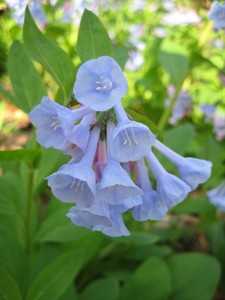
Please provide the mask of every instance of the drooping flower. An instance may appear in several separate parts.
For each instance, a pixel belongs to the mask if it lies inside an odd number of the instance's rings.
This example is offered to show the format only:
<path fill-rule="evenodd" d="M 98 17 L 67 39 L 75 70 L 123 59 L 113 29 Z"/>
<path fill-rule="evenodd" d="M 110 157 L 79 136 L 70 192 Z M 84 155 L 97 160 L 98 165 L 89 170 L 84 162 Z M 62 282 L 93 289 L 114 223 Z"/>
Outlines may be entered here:
<path fill-rule="evenodd" d="M 112 153 L 111 144 L 114 142 L 111 140 L 114 128 L 114 125 L 110 120 L 107 125 L 107 161 L 106 165 L 103 170 L 101 175 L 101 179 L 97 187 L 96 197 L 98 201 L 104 201 L 110 204 L 115 205 L 126 203 L 126 199 L 128 202 L 130 197 L 135 197 L 144 193 L 135 185 L 128 174 L 120 164 L 112 159 Z M 138 205 L 140 202 L 138 200 Z"/>
<path fill-rule="evenodd" d="M 65 107 L 58 104 L 47 97 L 43 97 L 41 103 L 34 108 L 29 114 L 30 120 L 37 128 L 36 130 L 37 140 L 42 146 L 46 148 L 53 147 L 57 149 L 63 149 L 68 144 L 70 135 L 74 128 L 74 123 L 81 118 L 91 111 L 89 108 L 85 107 L 78 108 L 77 110 L 71 110 Z"/>
<path fill-rule="evenodd" d="M 156 178 L 156 188 L 158 200 L 159 205 L 166 206 L 168 209 L 178 204 L 185 199 L 187 195 L 191 190 L 190 186 L 187 185 L 187 184 L 177 177 L 167 172 L 155 156 L 151 150 L 146 156 L 147 161 L 153 173 Z"/>
<path fill-rule="evenodd" d="M 147 154 L 150 148 L 154 143 L 156 139 L 154 134 L 150 131 L 148 127 L 138 122 L 133 121 L 129 120 L 121 104 L 115 105 L 115 109 L 118 121 L 118 125 L 115 128 L 113 133 L 111 147 L 112 158 L 117 161 L 121 162 L 125 162 L 137 160 L 141 158 L 146 154 Z"/>
<path fill-rule="evenodd" d="M 172 150 L 157 140 L 154 145 L 154 147 L 170 160 L 174 164 L 176 165 L 181 176 L 185 183 L 188 184 L 194 191 L 198 185 L 207 181 L 211 174 L 211 170 L 212 164 L 211 162 L 206 160 L 193 158 L 191 157 L 183 157 Z"/>
<path fill-rule="evenodd" d="M 99 128 L 95 127 L 91 133 L 86 151 L 84 155 L 79 163 L 73 163 L 66 165 L 58 170 L 58 171 L 47 177 L 48 182 L 48 186 L 50 186 L 54 195 L 59 199 L 64 202 L 74 202 L 86 207 L 91 205 L 94 199 L 96 190 L 96 182 L 95 173 L 92 168 L 93 161 L 95 155 L 100 132 Z"/>
<path fill-rule="evenodd" d="M 136 174 L 138 182 L 138 184 L 142 190 L 143 191 L 143 195 L 141 196 L 142 200 L 142 203 L 133 207 L 131 210 L 133 216 L 135 220 L 139 221 L 152 220 L 158 220 L 162 219 L 168 210 L 167 206 L 163 203 L 160 202 L 160 198 L 158 202 L 158 196 L 157 194 L 152 188 L 150 180 L 148 176 L 148 170 L 145 164 L 143 159 L 138 161 L 137 162 L 137 167 Z"/>
<path fill-rule="evenodd" d="M 79 68 L 73 90 L 76 98 L 79 102 L 87 106 L 96 111 L 105 111 L 111 108 L 120 101 L 127 91 L 128 88 L 127 81 L 120 67 L 115 60 L 107 56 L 103 56 L 96 59 L 93 59 L 86 62 Z"/>
<path fill-rule="evenodd" d="M 214 205 L 219 209 L 224 212 L 225 212 L 225 181 L 223 181 L 223 182 L 219 184 L 220 185 L 215 188 L 207 191 L 207 195 L 210 200 L 210 202 Z"/>
<path fill-rule="evenodd" d="M 70 209 L 69 213 L 67 215 L 75 225 L 85 227 L 94 231 L 100 231 L 105 234 L 112 237 L 123 236 L 129 236 L 130 234 L 125 225 L 120 211 L 119 207 L 112 206 L 104 201 L 102 202 L 96 202 L 90 207 L 82 207 L 79 205 Z"/>
<path fill-rule="evenodd" d="M 225 4 L 224 2 L 221 6 L 220 3 L 217 1 L 213 1 L 209 11 L 208 12 L 208 18 L 213 22 L 214 26 L 214 30 L 217 31 L 221 29 L 225 29 Z"/>

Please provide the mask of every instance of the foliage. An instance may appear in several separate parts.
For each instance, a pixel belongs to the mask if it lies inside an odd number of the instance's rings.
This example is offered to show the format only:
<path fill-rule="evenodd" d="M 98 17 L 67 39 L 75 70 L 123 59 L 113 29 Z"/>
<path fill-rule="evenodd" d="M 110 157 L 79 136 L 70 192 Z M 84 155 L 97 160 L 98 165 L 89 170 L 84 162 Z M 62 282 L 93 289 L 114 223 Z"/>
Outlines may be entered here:
<path fill-rule="evenodd" d="M 10 102 L 27 114 L 46 94 L 59 103 L 69 106 L 76 105 L 72 90 L 78 67 L 83 62 L 103 55 L 112 56 L 124 70 L 129 83 L 129 91 L 122 102 L 130 116 L 146 125 L 169 147 L 180 154 L 213 161 L 213 172 L 208 182 L 202 185 L 183 202 L 171 210 L 169 215 L 160 221 L 134 222 L 129 214 L 125 214 L 125 220 L 132 232 L 131 237 L 109 238 L 100 233 L 74 226 L 65 215 L 72 205 L 63 203 L 53 197 L 46 185 L 45 178 L 70 159 L 54 149 L 41 149 L 35 141 L 29 123 L 25 130 L 20 130 L 19 134 L 26 133 L 28 140 L 21 149 L 7 149 L 1 145 L 0 210 L 0 299 L 18 300 L 49 299 L 70 300 L 107 299 L 114 300 L 139 299 L 166 300 L 217 299 L 216 294 L 225 296 L 225 238 L 224 213 L 217 211 L 206 196 L 207 189 L 217 187 L 224 177 L 224 140 L 216 139 L 216 130 L 211 120 L 207 121 L 200 108 L 201 104 L 216 105 L 218 112 L 224 115 L 225 104 L 224 100 L 225 92 L 223 83 L 225 54 L 215 43 L 219 41 L 224 49 L 224 31 L 214 32 L 210 22 L 207 18 L 208 2 L 182 1 L 182 10 L 194 8 L 202 19 L 198 24 L 172 26 L 161 21 L 168 12 L 163 1 L 146 0 L 143 7 L 138 7 L 138 1 L 115 1 L 108 7 L 97 5 L 102 1 L 96 1 L 98 14 L 87 9 L 75 17 L 79 24 L 74 21 L 62 23 L 61 0 L 51 7 L 48 3 L 44 4 L 48 23 L 40 30 L 27 7 L 23 28 L 19 27 L 11 18 L 10 13 L 0 0 L 0 25 L 4 34 L 0 41 L 0 106 L 0 111 L 0 126 L 2 135 L 12 136 L 19 131 L 5 122 L 4 109 Z M 179 94 L 184 88 L 192 98 L 192 111 L 174 125 L 168 122 Z M 171 84 L 177 89 L 169 104 L 165 106 L 165 100 L 169 98 L 168 88 Z M 160 159 L 169 171 L 173 166 L 159 155 Z M 133 64 L 138 56 L 142 63 Z M 164 30 L 164 34 L 157 34 L 157 30 Z M 7 70 L 3 58 L 7 56 Z M 178 8 L 181 3 L 177 1 Z"/>

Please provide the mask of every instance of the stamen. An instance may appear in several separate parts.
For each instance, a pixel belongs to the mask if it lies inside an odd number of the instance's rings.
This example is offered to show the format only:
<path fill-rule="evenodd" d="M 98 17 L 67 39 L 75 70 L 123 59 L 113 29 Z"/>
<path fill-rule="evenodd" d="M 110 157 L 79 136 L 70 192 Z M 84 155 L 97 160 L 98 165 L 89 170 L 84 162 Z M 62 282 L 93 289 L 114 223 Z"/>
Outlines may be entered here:
<path fill-rule="evenodd" d="M 106 78 L 105 78 L 102 76 L 98 77 L 101 79 L 95 81 L 96 85 L 97 85 L 96 90 L 100 91 L 101 90 L 110 90 L 112 87 L 112 81 L 110 79 Z"/>
<path fill-rule="evenodd" d="M 50 126 L 53 128 L 53 131 L 57 130 L 60 126 L 61 127 L 60 121 L 59 117 L 54 116 L 51 118 L 55 121 L 52 122 Z"/>
<path fill-rule="evenodd" d="M 75 186 L 76 180 L 77 179 L 73 179 L 72 183 L 70 187 L 71 188 L 73 188 L 74 184 Z"/>

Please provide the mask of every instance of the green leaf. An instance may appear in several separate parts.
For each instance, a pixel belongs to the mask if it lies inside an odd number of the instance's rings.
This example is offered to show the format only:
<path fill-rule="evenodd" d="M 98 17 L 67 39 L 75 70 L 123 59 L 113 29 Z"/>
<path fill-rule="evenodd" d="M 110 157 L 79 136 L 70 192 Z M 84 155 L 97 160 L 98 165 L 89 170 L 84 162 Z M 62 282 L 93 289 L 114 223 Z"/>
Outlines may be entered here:
<path fill-rule="evenodd" d="M 34 163 L 34 162 L 40 158 L 42 151 L 38 149 L 21 149 L 17 150 L 10 150 L 0 151 L 0 162 L 18 162 L 23 161 L 30 164 Z"/>
<path fill-rule="evenodd" d="M 176 87 L 180 87 L 188 72 L 189 66 L 189 57 L 187 52 L 186 49 L 175 43 L 167 40 L 165 40 L 161 45 L 161 47 L 159 53 L 159 59 L 160 63 L 162 66 L 168 73 L 170 77 L 171 83 L 173 83 Z"/>
<path fill-rule="evenodd" d="M 164 135 L 164 139 L 163 143 L 167 146 L 181 155 L 184 155 L 187 150 L 188 146 L 190 145 L 193 138 L 194 130 L 194 129 L 193 125 L 189 124 L 185 124 L 183 125 L 179 125 L 174 128 L 169 129 L 165 131 Z"/>
<path fill-rule="evenodd" d="M 54 43 L 44 36 L 38 28 L 33 20 L 28 8 L 26 10 L 25 18 L 23 35 L 25 47 L 29 54 L 32 59 L 40 63 L 46 70 L 54 79 L 63 91 L 64 98 L 61 102 L 70 100 L 72 94 L 72 90 L 75 79 L 75 69 L 71 59 L 65 52 Z"/>
<path fill-rule="evenodd" d="M 198 253 L 186 253 L 174 255 L 169 261 L 169 267 L 172 275 L 173 289 L 173 293 L 170 299 L 173 300 L 191 300 L 195 299 L 202 300 L 211 300 L 216 290 L 220 276 L 220 266 L 215 258 L 204 254 Z"/>
<path fill-rule="evenodd" d="M 16 282 L 11 276 L 10 274 L 0 267 L 0 299 L 9 300 L 22 300 L 22 297 L 18 286 Z"/>
<path fill-rule="evenodd" d="M 9 52 L 8 65 L 8 70 L 10 79 L 15 93 L 15 98 L 10 96 L 10 100 L 17 106 L 21 109 L 26 112 L 30 112 L 34 106 L 38 104 L 43 96 L 47 94 L 46 89 L 39 74 L 35 68 L 32 62 L 29 58 L 23 46 L 19 41 L 15 41 L 12 45 Z"/>
<path fill-rule="evenodd" d="M 67 211 L 68 213 L 69 208 L 67 205 L 66 207 L 57 211 L 52 213 L 49 217 L 44 220 L 38 233 L 37 232 L 36 240 L 43 242 L 55 242 L 70 241 L 80 239 L 90 233 L 87 229 L 75 226 L 72 223 L 66 215 Z M 59 201 L 54 199 L 53 201 Z"/>
<path fill-rule="evenodd" d="M 77 50 L 82 62 L 102 56 L 106 55 L 109 56 L 113 56 L 113 48 L 112 43 L 103 25 L 96 15 L 88 10 L 86 8 L 82 16 L 79 30 L 78 35 L 77 46 Z"/>
<path fill-rule="evenodd" d="M 88 300 L 92 299 L 99 300 L 116 300 L 118 299 L 119 289 L 118 283 L 116 279 L 112 278 L 106 278 L 102 279 L 96 280 L 88 285 L 82 293 L 79 298 L 79 300 Z"/>
<path fill-rule="evenodd" d="M 30 286 L 26 300 L 44 300 L 48 299 L 55 300 L 59 298 L 67 290 L 77 274 L 80 268 L 82 257 L 81 252 L 76 250 L 76 251 L 72 250 L 58 257 L 52 262 L 44 269 L 39 274 Z"/>
<path fill-rule="evenodd" d="M 144 299 L 165 300 L 167 299 L 171 292 L 171 280 L 169 270 L 166 264 L 162 259 L 155 257 L 151 257 L 142 263 L 129 279 L 125 283 L 122 289 L 121 295 L 118 300 L 139 299 Z"/>
<path fill-rule="evenodd" d="M 7 272 L 12 276 L 19 286 L 23 295 L 27 288 L 29 271 L 28 263 L 26 255 L 24 249 L 22 249 L 21 244 L 18 242 L 17 237 L 8 227 L 8 223 L 4 224 L 1 216 L 0 236 L 2 237 L 0 240 L 0 266 Z"/>
<path fill-rule="evenodd" d="M 38 168 L 34 184 L 34 189 L 37 189 L 44 181 L 45 177 L 46 177 L 52 173 L 52 172 L 57 170 L 57 168 L 61 167 L 63 164 L 68 162 L 68 157 L 62 154 L 59 150 L 51 148 L 46 148 L 48 149 L 42 149 L 42 153 L 43 153 L 39 162 L 39 168 Z"/>

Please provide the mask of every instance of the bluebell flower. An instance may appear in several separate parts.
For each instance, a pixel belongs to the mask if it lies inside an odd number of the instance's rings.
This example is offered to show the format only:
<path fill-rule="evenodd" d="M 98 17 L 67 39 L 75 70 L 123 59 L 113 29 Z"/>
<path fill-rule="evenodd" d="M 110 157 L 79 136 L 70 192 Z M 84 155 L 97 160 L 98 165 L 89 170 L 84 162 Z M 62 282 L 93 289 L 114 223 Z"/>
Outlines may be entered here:
<path fill-rule="evenodd" d="M 139 221 L 154 220 L 159 220 L 163 218 L 167 212 L 168 210 L 167 206 L 163 203 L 161 203 L 156 192 L 152 189 L 151 183 L 148 174 L 148 170 L 145 164 L 143 159 L 138 161 L 137 162 L 137 166 L 136 177 L 137 175 L 138 184 L 142 190 L 143 191 L 142 200 L 143 201 L 141 204 L 134 206 L 131 210 L 133 216 L 135 220 Z"/>
<path fill-rule="evenodd" d="M 148 153 L 150 148 L 154 143 L 156 139 L 154 134 L 150 131 L 148 127 L 138 122 L 133 121 L 129 120 L 121 104 L 115 105 L 115 110 L 118 120 L 118 124 L 115 128 L 113 133 L 111 147 L 112 151 L 112 158 L 117 161 L 121 162 L 125 162 L 138 160 Z"/>
<path fill-rule="evenodd" d="M 100 132 L 99 128 L 95 127 L 91 133 L 86 151 L 84 155 L 79 163 L 71 163 L 59 169 L 58 171 L 47 177 L 48 182 L 48 186 L 51 187 L 53 194 L 59 199 L 64 202 L 75 202 L 83 206 L 90 206 L 95 198 L 96 188 L 96 180 L 95 173 L 92 168 L 93 161 L 95 155 Z"/>
<path fill-rule="evenodd" d="M 101 177 L 100 183 L 98 184 L 97 189 L 96 198 L 100 201 L 105 201 L 110 204 L 115 205 L 125 203 L 128 198 L 128 201 L 130 197 L 135 197 L 144 193 L 135 185 L 128 174 L 120 164 L 112 159 L 112 151 L 111 147 L 112 139 L 111 141 L 114 125 L 110 120 L 107 125 L 107 163 L 102 172 Z"/>
<path fill-rule="evenodd" d="M 207 195 L 210 200 L 210 202 L 216 206 L 219 209 L 224 212 L 225 212 L 225 181 L 223 181 L 220 185 L 213 189 L 207 191 Z"/>
<path fill-rule="evenodd" d="M 225 27 L 225 4 L 224 2 L 221 6 L 220 3 L 217 1 L 213 1 L 209 11 L 208 14 L 208 18 L 212 21 L 213 21 L 214 26 L 214 30 L 219 31 L 217 30 L 224 29 Z"/>
<path fill-rule="evenodd" d="M 82 107 L 75 110 L 71 110 L 65 107 L 58 104 L 47 97 L 43 97 L 41 103 L 34 108 L 29 114 L 30 120 L 37 128 L 36 130 L 37 140 L 42 146 L 46 148 L 53 147 L 57 149 L 65 148 L 69 141 L 69 137 L 74 127 L 74 123 L 81 118 L 91 110 L 86 107 Z"/>
<path fill-rule="evenodd" d="M 212 164 L 211 162 L 206 160 L 189 157 L 185 158 L 173 151 L 163 144 L 157 140 L 154 145 L 155 148 L 159 151 L 177 166 L 179 172 L 183 180 L 194 190 L 198 185 L 207 181 L 211 174 L 211 170 Z"/>
<path fill-rule="evenodd" d="M 75 225 L 85 227 L 94 231 L 100 231 L 105 234 L 112 237 L 123 236 L 127 236 L 131 234 L 127 229 L 123 221 L 121 213 L 119 207 L 112 206 L 107 203 L 103 201 L 104 202 L 96 202 L 90 207 L 83 207 L 78 205 L 70 209 L 69 213 L 67 215 Z"/>
<path fill-rule="evenodd" d="M 69 141 L 73 144 L 77 146 L 82 149 L 83 152 L 85 152 L 87 145 L 90 133 L 90 128 L 95 116 L 95 112 L 92 112 L 83 117 L 83 118 L 80 123 L 74 126 L 69 136 Z"/>
<path fill-rule="evenodd" d="M 156 178 L 156 188 L 158 200 L 159 205 L 163 206 L 165 205 L 168 209 L 178 204 L 185 199 L 187 195 L 191 190 L 190 186 L 187 185 L 187 184 L 177 177 L 167 172 L 155 156 L 151 150 L 146 156 L 147 161 L 153 173 Z"/>
<path fill-rule="evenodd" d="M 115 60 L 107 56 L 103 56 L 96 59 L 93 59 L 86 62 L 80 67 L 77 73 L 76 79 L 73 90 L 76 98 L 79 102 L 87 106 L 96 111 L 105 111 L 111 108 L 120 101 L 127 91 L 128 87 L 127 81 L 120 67 Z"/>

